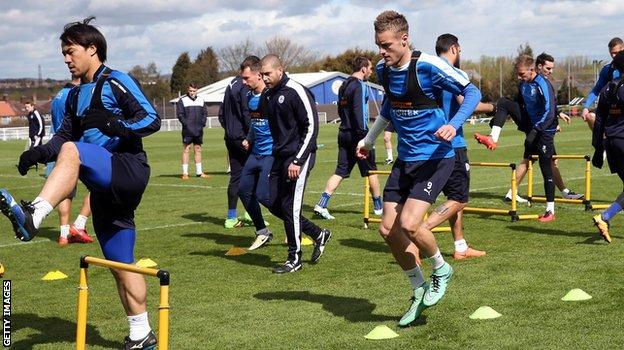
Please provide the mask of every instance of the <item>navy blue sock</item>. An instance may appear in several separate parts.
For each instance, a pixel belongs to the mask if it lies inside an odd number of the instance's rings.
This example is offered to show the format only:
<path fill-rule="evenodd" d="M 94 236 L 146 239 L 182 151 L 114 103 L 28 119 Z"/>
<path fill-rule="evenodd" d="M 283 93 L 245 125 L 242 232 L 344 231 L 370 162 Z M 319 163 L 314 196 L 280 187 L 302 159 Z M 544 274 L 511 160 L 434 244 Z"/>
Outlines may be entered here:
<path fill-rule="evenodd" d="M 323 192 L 317 204 L 319 206 L 323 208 L 326 208 L 328 205 L 331 195 L 325 192 Z"/>
<path fill-rule="evenodd" d="M 382 200 L 380 196 L 376 197 L 373 197 L 373 201 L 374 207 L 375 210 L 379 210 L 382 209 Z"/>
<path fill-rule="evenodd" d="M 622 209 L 621 205 L 617 202 L 613 202 L 605 211 L 601 213 L 601 218 L 606 221 L 609 221 L 622 210 Z"/>

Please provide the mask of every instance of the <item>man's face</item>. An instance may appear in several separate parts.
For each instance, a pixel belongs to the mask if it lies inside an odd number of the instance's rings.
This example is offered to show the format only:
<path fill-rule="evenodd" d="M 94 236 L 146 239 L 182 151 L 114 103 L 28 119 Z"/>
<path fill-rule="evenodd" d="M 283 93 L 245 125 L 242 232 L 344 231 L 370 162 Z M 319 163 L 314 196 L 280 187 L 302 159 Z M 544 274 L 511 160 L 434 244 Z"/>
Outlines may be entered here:
<path fill-rule="evenodd" d="M 195 99 L 197 95 L 197 90 L 199 89 L 192 87 L 188 87 L 187 94 L 191 99 Z"/>
<path fill-rule="evenodd" d="M 272 64 L 268 63 L 269 64 L 263 64 L 260 72 L 261 76 L 267 87 L 271 88 L 275 86 L 281 79 L 283 75 L 283 68 L 279 67 L 280 68 L 275 68 Z"/>
<path fill-rule="evenodd" d="M 86 75 L 95 57 L 97 58 L 95 46 L 91 46 L 87 48 L 77 44 L 72 44 L 68 45 L 61 43 L 62 54 L 64 57 L 64 61 L 72 75 L 82 78 Z"/>
<path fill-rule="evenodd" d="M 405 33 L 401 34 L 389 30 L 375 34 L 375 42 L 378 47 L 378 52 L 383 58 L 387 66 L 397 66 L 406 53 L 410 51 L 408 43 L 408 35 Z"/>
<path fill-rule="evenodd" d="M 24 105 L 26 106 L 25 107 L 26 109 L 29 113 L 34 111 L 34 105 L 33 105 L 29 103 L 28 103 Z"/>
<path fill-rule="evenodd" d="M 516 68 L 517 76 L 518 80 L 526 82 L 529 82 L 533 80 L 535 74 L 535 70 L 531 65 L 530 67 L 524 66 L 517 66 Z"/>
<path fill-rule="evenodd" d="M 617 53 L 623 50 L 624 50 L 624 46 L 619 44 L 609 49 L 609 50 L 610 55 L 613 59 Z"/>
<path fill-rule="evenodd" d="M 364 75 L 363 79 L 364 81 L 368 81 L 373 71 L 372 63 L 369 60 L 368 63 L 367 67 L 363 68 Z"/>
<path fill-rule="evenodd" d="M 258 87 L 260 86 L 263 79 L 260 73 L 256 71 L 252 71 L 249 67 L 245 67 L 245 68 L 241 73 L 241 77 L 243 81 L 243 84 L 248 87 L 248 88 L 257 92 Z"/>
<path fill-rule="evenodd" d="M 544 65 L 538 64 L 537 69 L 538 69 L 538 73 L 548 78 L 552 75 L 554 67 L 554 62 L 549 61 L 545 61 Z"/>

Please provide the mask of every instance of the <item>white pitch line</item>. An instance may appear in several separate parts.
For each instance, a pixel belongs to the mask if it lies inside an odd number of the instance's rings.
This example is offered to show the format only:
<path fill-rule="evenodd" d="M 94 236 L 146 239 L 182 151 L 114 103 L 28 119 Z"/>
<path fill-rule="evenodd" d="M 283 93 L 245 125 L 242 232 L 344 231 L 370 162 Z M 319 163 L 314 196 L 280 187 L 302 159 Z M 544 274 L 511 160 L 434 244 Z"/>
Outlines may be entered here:
<path fill-rule="evenodd" d="M 17 246 L 24 245 L 35 244 L 48 242 L 52 242 L 52 241 L 48 239 L 43 238 L 38 240 L 33 240 L 26 242 L 19 242 L 0 245 L 0 248 Z"/>
<path fill-rule="evenodd" d="M 169 187 L 193 188 L 214 189 L 227 189 L 227 187 L 225 186 L 218 186 L 200 185 L 196 185 L 176 184 L 167 184 L 153 183 L 149 183 L 148 186 Z"/>

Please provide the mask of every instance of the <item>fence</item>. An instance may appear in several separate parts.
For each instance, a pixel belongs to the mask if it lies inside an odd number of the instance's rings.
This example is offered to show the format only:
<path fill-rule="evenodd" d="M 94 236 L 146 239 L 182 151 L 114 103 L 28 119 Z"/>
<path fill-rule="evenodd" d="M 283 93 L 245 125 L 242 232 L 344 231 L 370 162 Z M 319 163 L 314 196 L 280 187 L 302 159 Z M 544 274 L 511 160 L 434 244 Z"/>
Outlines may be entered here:
<path fill-rule="evenodd" d="M 12 140 L 27 139 L 29 134 L 28 127 L 11 127 L 7 128 L 0 128 L 0 140 L 5 141 Z M 178 119 L 162 119 L 160 131 L 178 131 L 182 129 L 182 126 Z M 206 128 L 220 128 L 221 126 L 216 116 L 207 117 Z M 323 112 L 318 113 L 320 123 L 327 123 L 327 113 Z M 50 126 L 48 125 L 45 132 L 46 138 L 51 134 Z"/>

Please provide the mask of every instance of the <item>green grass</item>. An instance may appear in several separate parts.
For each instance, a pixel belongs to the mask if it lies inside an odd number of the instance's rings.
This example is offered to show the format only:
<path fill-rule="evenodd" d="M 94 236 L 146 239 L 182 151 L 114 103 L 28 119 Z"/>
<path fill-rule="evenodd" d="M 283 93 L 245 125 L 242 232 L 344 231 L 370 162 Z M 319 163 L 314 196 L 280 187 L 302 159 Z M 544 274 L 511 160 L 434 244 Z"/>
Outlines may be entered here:
<path fill-rule="evenodd" d="M 624 302 L 624 279 L 621 268 L 624 256 L 622 227 L 624 223 L 619 216 L 612 221 L 613 244 L 608 245 L 598 239 L 590 214 L 579 205 L 557 204 L 557 221 L 543 225 L 533 220 L 511 223 L 507 217 L 466 215 L 465 229 L 469 244 L 488 253 L 484 258 L 455 262 L 449 256 L 454 248 L 449 233 L 437 234 L 440 247 L 455 269 L 455 276 L 446 296 L 438 306 L 426 310 L 416 326 L 397 330 L 396 323 L 409 304 L 410 287 L 374 227 L 362 229 L 362 181 L 357 174 L 343 183 L 329 205 L 337 220 L 317 223 L 333 230 L 333 239 L 318 265 L 305 264 L 301 272 L 284 276 L 272 275 L 270 268 L 286 260 L 283 229 L 278 219 L 268 217 L 276 238 L 267 248 L 234 258 L 223 255 L 232 246 L 248 247 L 254 237 L 251 229 L 225 230 L 222 225 L 226 210 L 226 162 L 221 130 L 206 130 L 203 167 L 213 176 L 207 180 L 192 178 L 186 182 L 179 180 L 181 146 L 179 133 L 160 133 L 144 140 L 152 168 L 152 178 L 136 215 L 137 229 L 136 258 L 149 257 L 171 272 L 171 349 L 222 349 L 226 348 L 299 349 L 455 349 L 464 348 L 487 349 L 615 349 L 624 347 L 621 320 Z M 13 349 L 70 349 L 74 343 L 79 256 L 86 254 L 101 256 L 98 244 L 72 245 L 61 249 L 56 245 L 58 219 L 55 213 L 46 220 L 38 237 L 28 245 L 14 239 L 8 220 L 0 219 L 0 259 L 8 271 L 4 278 L 13 280 Z M 88 341 L 90 349 L 119 348 L 128 327 L 109 271 L 92 266 L 89 280 L 90 290 Z M 8 187 L 17 198 L 32 200 L 44 182 L 36 172 L 20 178 L 14 166 L 24 141 L 0 143 L 0 187 Z M 317 163 L 308 182 L 304 213 L 312 218 L 312 208 L 336 164 L 335 124 L 321 127 Z M 472 168 L 472 206 L 507 206 L 500 200 L 508 187 L 509 169 Z M 493 152 L 482 148 L 469 138 L 470 161 L 518 162 L 522 153 L 523 136 L 510 126 L 504 131 L 499 149 Z M 559 154 L 585 154 L 591 152 L 589 130 L 577 119 L 555 138 Z M 621 181 L 606 170 L 593 169 L 593 198 L 607 203 L 614 199 L 622 189 Z M 565 160 L 559 163 L 569 188 L 582 193 L 584 170 L 583 162 Z M 380 323 L 396 330 L 401 337 L 382 341 L 367 341 L 363 336 Z M 158 281 L 148 280 L 151 325 L 157 327 Z M 484 304 L 504 315 L 496 320 L 474 321 L 467 316 Z M 581 288 L 594 297 L 586 302 L 564 302 L 559 299 L 572 288 Z M 45 272 L 58 269 L 69 275 L 68 279 L 49 282 L 40 281 Z M 530 208 L 520 205 L 520 213 L 542 213 L 545 204 L 539 203 Z M 475 131 L 486 132 L 487 125 L 466 126 L 469 137 Z M 536 194 L 542 194 L 541 175 L 536 173 Z M 310 258 L 311 246 L 305 246 L 304 262 Z M 379 143 L 378 161 L 383 160 L 383 145 Z M 520 187 L 521 194 L 527 193 L 525 185 Z M 431 268 L 425 263 L 425 275 Z"/>

